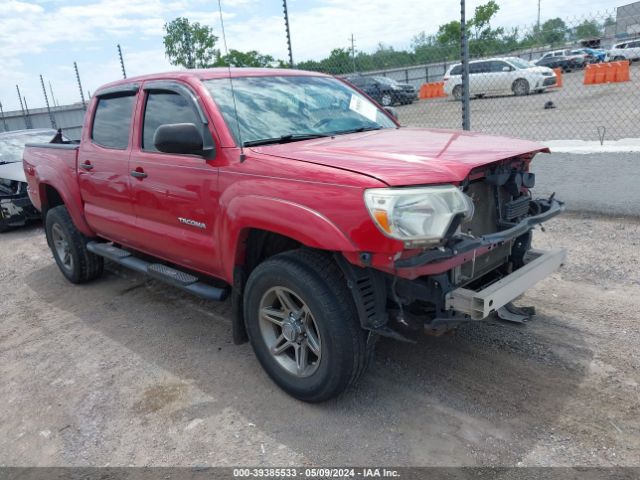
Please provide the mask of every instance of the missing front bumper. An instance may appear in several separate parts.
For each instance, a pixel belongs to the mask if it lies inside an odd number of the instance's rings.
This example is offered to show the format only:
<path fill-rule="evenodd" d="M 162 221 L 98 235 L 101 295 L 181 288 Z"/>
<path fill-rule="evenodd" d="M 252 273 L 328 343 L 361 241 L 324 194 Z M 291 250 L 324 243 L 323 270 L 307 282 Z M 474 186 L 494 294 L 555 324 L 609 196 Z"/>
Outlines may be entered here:
<path fill-rule="evenodd" d="M 566 258 L 566 250 L 562 249 L 548 251 L 530 250 L 527 255 L 534 259 L 522 267 L 488 287 L 478 291 L 462 288 L 454 289 L 446 295 L 445 308 L 468 316 L 474 320 L 480 320 L 486 318 L 493 312 L 512 301 L 538 282 L 557 270 Z"/>

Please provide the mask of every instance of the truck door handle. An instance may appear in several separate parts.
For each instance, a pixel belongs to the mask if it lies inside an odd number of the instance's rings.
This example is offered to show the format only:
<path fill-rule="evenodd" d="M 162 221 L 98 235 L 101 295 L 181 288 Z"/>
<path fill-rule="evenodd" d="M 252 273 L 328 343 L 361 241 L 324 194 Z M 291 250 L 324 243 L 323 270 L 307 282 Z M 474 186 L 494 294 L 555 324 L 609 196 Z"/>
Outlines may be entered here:
<path fill-rule="evenodd" d="M 89 162 L 85 162 L 80 165 L 80 167 L 86 170 L 90 170 L 94 168 L 94 166 Z"/>
<path fill-rule="evenodd" d="M 135 170 L 130 172 L 132 177 L 139 178 L 146 178 L 148 175 L 143 171 Z"/>

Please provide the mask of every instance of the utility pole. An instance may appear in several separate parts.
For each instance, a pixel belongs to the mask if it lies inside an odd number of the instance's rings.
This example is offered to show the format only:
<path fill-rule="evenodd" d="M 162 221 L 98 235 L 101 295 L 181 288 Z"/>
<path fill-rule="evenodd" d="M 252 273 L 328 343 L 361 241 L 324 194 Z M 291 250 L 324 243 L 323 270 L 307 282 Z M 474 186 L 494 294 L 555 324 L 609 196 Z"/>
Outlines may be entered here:
<path fill-rule="evenodd" d="M 8 129 L 4 115 L 2 103 L 0 101 L 0 116 L 2 120 L 3 124 L 3 131 L 9 131 L 9 129 Z"/>
<path fill-rule="evenodd" d="M 86 110 L 86 104 L 82 86 L 81 82 L 77 65 L 77 64 L 74 60 L 74 68 L 78 85 L 80 93 L 82 104 L 85 110 Z"/>
<path fill-rule="evenodd" d="M 122 52 L 120 44 L 117 45 L 117 46 L 119 57 L 120 62 L 123 76 L 123 78 L 127 78 Z"/>
<path fill-rule="evenodd" d="M 49 85 L 49 89 L 51 96 L 52 101 L 54 106 L 55 107 L 59 106 L 59 105 L 54 95 L 54 94 L 50 80 L 48 83 Z"/>
<path fill-rule="evenodd" d="M 462 71 L 462 126 L 463 130 L 470 130 L 469 79 L 469 54 L 467 38 L 467 33 L 465 9 L 465 0 L 461 0 L 460 4 L 461 8 L 460 18 L 461 34 L 461 49 Z"/>
<path fill-rule="evenodd" d="M 19 100 L 23 117 L 25 124 L 25 128 L 28 129 L 30 128 L 30 124 L 28 116 L 25 110 L 23 102 L 21 93 L 19 89 L 19 87 L 16 83 L 16 87 Z"/>
<path fill-rule="evenodd" d="M 541 4 L 541 0 L 538 0 L 537 11 L 537 25 L 538 33 L 540 30 L 540 20 Z"/>
<path fill-rule="evenodd" d="M 353 72 L 355 73 L 357 72 L 355 56 L 355 41 L 353 33 L 352 32 L 350 40 L 351 44 L 351 51 L 353 66 Z"/>
<path fill-rule="evenodd" d="M 25 110 L 28 121 L 29 126 L 27 127 L 30 129 L 34 128 L 33 127 L 30 116 L 30 114 L 27 103 L 26 99 L 27 98 L 23 96 Z"/>
<path fill-rule="evenodd" d="M 289 22 L 288 16 L 287 1 L 283 0 L 283 6 L 285 25 L 286 30 L 287 44 L 289 60 L 290 67 L 293 68 L 294 66 L 292 54 L 291 40 Z"/>
<path fill-rule="evenodd" d="M 50 106 L 43 78 L 43 77 L 40 73 L 40 78 L 43 94 L 44 94 L 45 102 L 50 119 L 51 125 L 53 129 L 57 129 L 56 121 L 52 112 Z"/>

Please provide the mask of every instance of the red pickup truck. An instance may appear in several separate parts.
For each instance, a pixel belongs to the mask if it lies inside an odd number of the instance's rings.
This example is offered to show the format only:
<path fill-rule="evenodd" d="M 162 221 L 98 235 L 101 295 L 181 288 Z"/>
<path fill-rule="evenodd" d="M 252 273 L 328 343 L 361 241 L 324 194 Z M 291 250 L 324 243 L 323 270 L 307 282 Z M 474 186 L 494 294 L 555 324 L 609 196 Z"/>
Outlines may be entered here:
<path fill-rule="evenodd" d="M 101 275 L 105 258 L 210 300 L 223 300 L 231 293 L 234 342 L 250 341 L 263 368 L 280 387 L 299 399 L 315 403 L 337 395 L 363 374 L 379 335 L 412 342 L 422 332 L 438 334 L 501 312 L 517 319 L 529 314 L 512 306 L 510 302 L 559 267 L 565 257 L 563 249 L 544 252 L 531 249 L 531 229 L 564 210 L 556 198 L 534 199 L 531 192 L 536 177 L 528 171 L 531 159 L 546 148 L 533 142 L 458 131 L 400 127 L 393 110 L 383 108 L 341 79 L 304 71 L 264 69 L 210 69 L 152 75 L 118 81 L 96 91 L 89 106 L 79 144 L 28 144 L 23 157 L 30 198 L 45 220 L 46 238 L 62 274 L 73 283 L 87 282 Z"/>

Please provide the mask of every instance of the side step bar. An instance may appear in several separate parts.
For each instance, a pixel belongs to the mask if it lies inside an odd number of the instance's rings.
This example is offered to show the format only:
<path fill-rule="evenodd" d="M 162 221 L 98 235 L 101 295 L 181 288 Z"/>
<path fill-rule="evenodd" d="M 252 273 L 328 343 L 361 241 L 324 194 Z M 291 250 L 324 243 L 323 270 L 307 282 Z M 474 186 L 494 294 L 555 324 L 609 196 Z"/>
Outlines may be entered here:
<path fill-rule="evenodd" d="M 131 252 L 117 247 L 109 243 L 92 242 L 87 243 L 87 249 L 93 253 L 108 259 L 115 263 L 139 272 L 205 299 L 217 301 L 222 301 L 226 299 L 229 292 L 229 288 L 218 288 L 199 281 L 197 277 L 191 274 L 181 271 L 160 263 L 153 263 L 146 261 L 134 256 Z"/>

